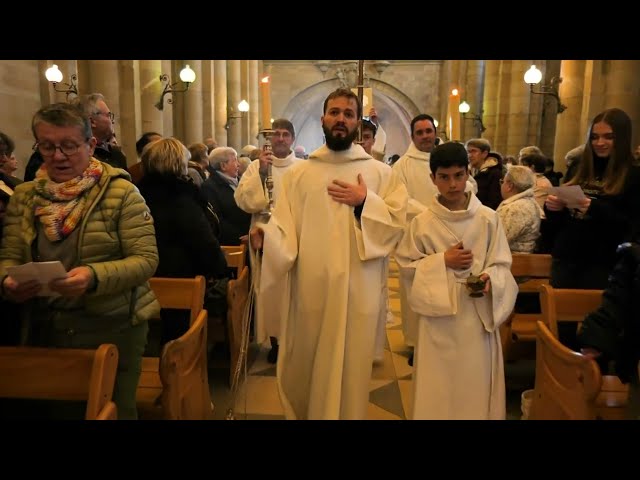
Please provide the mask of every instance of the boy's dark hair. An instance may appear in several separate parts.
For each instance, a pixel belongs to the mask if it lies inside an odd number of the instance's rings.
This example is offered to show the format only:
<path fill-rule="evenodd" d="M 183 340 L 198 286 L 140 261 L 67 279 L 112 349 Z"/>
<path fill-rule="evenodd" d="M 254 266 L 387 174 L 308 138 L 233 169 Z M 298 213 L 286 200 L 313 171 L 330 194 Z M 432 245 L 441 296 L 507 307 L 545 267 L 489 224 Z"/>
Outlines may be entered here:
<path fill-rule="evenodd" d="M 373 133 L 373 137 L 375 137 L 377 130 L 377 128 L 375 124 L 369 120 L 363 118 L 362 123 L 362 131 L 369 130 Z"/>
<path fill-rule="evenodd" d="M 435 176 L 438 168 L 447 168 L 455 166 L 463 167 L 468 171 L 469 161 L 466 149 L 462 144 L 455 142 L 449 142 L 438 146 L 431 152 L 430 159 L 430 168 L 433 175 Z"/>

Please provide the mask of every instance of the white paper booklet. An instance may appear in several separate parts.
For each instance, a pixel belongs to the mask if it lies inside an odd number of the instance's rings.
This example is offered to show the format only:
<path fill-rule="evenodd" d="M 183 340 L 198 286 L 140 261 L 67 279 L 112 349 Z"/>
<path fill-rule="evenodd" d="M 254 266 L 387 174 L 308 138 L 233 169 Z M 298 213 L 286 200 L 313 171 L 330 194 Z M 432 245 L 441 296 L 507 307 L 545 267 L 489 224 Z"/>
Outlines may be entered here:
<path fill-rule="evenodd" d="M 48 285 L 51 280 L 67 277 L 67 273 L 64 267 L 60 261 L 51 261 L 47 262 L 32 262 L 21 265 L 6 268 L 8 273 L 16 282 L 20 283 L 35 279 L 39 281 L 43 286 L 42 290 L 38 293 L 38 296 L 57 296 L 58 294 L 49 289 Z"/>
<path fill-rule="evenodd" d="M 583 191 L 579 185 L 571 185 L 567 186 L 552 187 L 547 189 L 548 193 L 556 196 L 560 199 L 566 202 L 568 208 L 578 208 L 580 205 L 580 201 L 586 198 Z"/>

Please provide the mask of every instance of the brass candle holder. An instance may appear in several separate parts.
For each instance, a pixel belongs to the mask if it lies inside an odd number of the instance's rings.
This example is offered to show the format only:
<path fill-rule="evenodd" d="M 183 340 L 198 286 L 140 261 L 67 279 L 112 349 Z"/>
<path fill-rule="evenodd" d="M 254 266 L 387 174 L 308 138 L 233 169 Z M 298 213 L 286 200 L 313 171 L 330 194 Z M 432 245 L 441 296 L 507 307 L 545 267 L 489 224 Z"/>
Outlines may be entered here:
<path fill-rule="evenodd" d="M 271 216 L 274 202 L 273 195 L 274 182 L 272 174 L 272 164 L 269 163 L 267 172 L 267 176 L 265 180 L 265 187 L 267 191 L 268 201 L 268 205 L 259 214 L 265 223 L 268 222 Z M 264 136 L 265 141 L 263 146 L 263 150 L 272 153 L 272 149 L 271 138 L 274 133 L 274 129 L 262 129 L 259 133 Z"/>

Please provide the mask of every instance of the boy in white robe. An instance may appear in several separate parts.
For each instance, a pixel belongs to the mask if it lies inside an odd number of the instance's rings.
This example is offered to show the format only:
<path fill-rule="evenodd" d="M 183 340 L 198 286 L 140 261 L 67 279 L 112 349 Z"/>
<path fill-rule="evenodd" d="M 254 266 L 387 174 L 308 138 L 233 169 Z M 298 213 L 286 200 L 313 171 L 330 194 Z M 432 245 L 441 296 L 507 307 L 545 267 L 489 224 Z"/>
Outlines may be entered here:
<path fill-rule="evenodd" d="M 429 164 L 430 154 L 436 145 L 437 131 L 433 117 L 427 114 L 420 114 L 413 118 L 410 125 L 411 133 L 411 143 L 405 153 L 392 167 L 401 182 L 405 184 L 409 197 L 407 212 L 407 225 L 416 216 L 425 210 L 438 190 L 431 180 L 431 172 Z M 414 347 L 417 334 L 417 314 L 411 310 L 407 298 L 407 293 L 411 279 L 400 271 L 399 287 L 402 323 L 402 328 L 405 344 L 410 347 Z M 477 185 L 469 175 L 467 190 L 477 191 Z M 408 364 L 413 365 L 413 353 Z"/>
<path fill-rule="evenodd" d="M 396 252 L 400 267 L 413 278 L 408 300 L 413 310 L 419 315 L 413 374 L 413 419 L 504 419 L 506 414 L 504 374 L 499 328 L 513 309 L 518 288 L 510 270 L 512 258 L 503 228 L 496 212 L 482 205 L 473 192 L 465 192 L 469 164 L 465 147 L 457 143 L 447 143 L 435 148 L 430 157 L 431 178 L 440 192 L 433 199 L 427 210 L 413 219 Z M 485 281 L 481 296 L 472 298 L 465 282 L 472 273 Z"/>
<path fill-rule="evenodd" d="M 363 109 L 357 97 L 350 89 L 338 89 L 330 94 L 324 102 L 324 114 L 321 118 L 326 144 L 312 153 L 307 161 L 301 162 L 285 173 L 276 206 L 268 224 L 259 223 L 250 231 L 251 248 L 263 250 L 261 292 L 271 284 L 288 277 L 291 293 L 282 318 L 280 344 L 277 368 L 277 383 L 286 419 L 364 419 L 367 412 L 377 321 L 380 310 L 382 283 L 387 281 L 384 274 L 384 260 L 396 246 L 404 227 L 407 198 L 406 189 L 396 179 L 389 166 L 372 158 L 354 141 Z"/>

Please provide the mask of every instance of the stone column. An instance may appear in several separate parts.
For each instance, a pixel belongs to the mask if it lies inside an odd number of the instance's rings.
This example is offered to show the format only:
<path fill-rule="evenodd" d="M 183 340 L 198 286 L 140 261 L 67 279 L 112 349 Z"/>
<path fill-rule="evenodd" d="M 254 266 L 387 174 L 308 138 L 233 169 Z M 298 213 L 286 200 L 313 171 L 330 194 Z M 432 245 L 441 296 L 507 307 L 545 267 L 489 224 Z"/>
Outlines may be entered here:
<path fill-rule="evenodd" d="M 609 60 L 607 63 L 609 68 L 607 76 L 605 102 L 606 108 L 611 108 L 615 107 L 623 110 L 630 116 L 633 125 L 632 134 L 632 149 L 640 143 L 640 87 L 638 79 L 640 78 L 640 60 Z"/>
<path fill-rule="evenodd" d="M 560 73 L 562 80 L 559 91 L 559 95 L 563 104 L 568 107 L 564 112 L 558 115 L 553 152 L 546 153 L 554 159 L 556 171 L 566 172 L 565 155 L 570 150 L 584 142 L 583 132 L 589 121 L 584 114 L 582 107 L 585 89 L 586 60 L 563 60 Z"/>
<path fill-rule="evenodd" d="M 237 106 L 241 99 L 241 60 L 227 60 L 227 75 L 228 105 L 233 106 L 234 114 L 238 114 L 237 110 Z M 242 124 L 239 118 L 228 118 L 228 146 L 232 147 L 239 151 L 242 147 Z"/>
<path fill-rule="evenodd" d="M 163 85 L 159 79 L 162 72 L 162 62 L 159 60 L 139 60 L 140 107 L 140 117 L 141 115 L 140 129 L 136 135 L 136 141 L 143 133 L 153 131 L 165 135 L 163 121 L 163 114 L 156 106 L 160 98 L 163 89 Z"/>
<path fill-rule="evenodd" d="M 215 87 L 214 94 L 214 110 L 215 128 L 214 135 L 216 140 L 220 146 L 225 146 L 229 144 L 226 127 L 227 119 L 228 92 L 227 85 L 227 64 L 226 60 L 214 60 L 214 83 Z"/>
<path fill-rule="evenodd" d="M 487 60 L 485 65 L 484 82 L 484 94 L 482 103 L 484 107 L 484 124 L 487 129 L 484 135 L 493 145 L 498 131 L 497 125 L 498 115 L 498 97 L 501 60 Z"/>
<path fill-rule="evenodd" d="M 183 142 L 187 146 L 193 143 L 202 142 L 204 137 L 202 128 L 203 120 L 203 105 L 202 82 L 202 69 L 200 60 L 184 60 L 184 66 L 179 66 L 179 71 L 187 65 L 194 71 L 196 76 L 195 80 L 190 86 L 188 91 L 176 94 L 180 96 L 180 101 L 183 101 L 185 106 L 183 120 L 184 121 Z M 177 88 L 184 89 L 184 83 L 180 80 Z M 175 79 L 179 81 L 179 74 Z"/>
<path fill-rule="evenodd" d="M 215 106 L 214 91 L 214 60 L 201 60 L 201 68 L 202 72 L 201 79 L 203 106 L 203 113 L 202 122 L 203 138 L 197 141 L 201 142 L 208 137 L 215 137 L 214 133 L 215 129 L 214 104 Z"/>
<path fill-rule="evenodd" d="M 470 111 L 467 117 L 461 117 L 462 125 L 461 134 L 464 141 L 473 138 L 481 137 L 480 126 L 479 122 L 474 122 L 473 115 L 476 115 L 484 121 L 483 116 L 483 104 L 484 82 L 485 60 L 470 60 L 465 62 L 466 64 L 464 70 L 467 72 L 461 77 L 462 99 L 470 104 Z"/>
<path fill-rule="evenodd" d="M 530 67 L 532 62 L 528 60 L 516 60 L 512 61 L 502 61 L 502 79 L 499 98 L 500 106 L 499 118 L 500 128 L 500 135 L 496 137 L 494 148 L 503 153 L 516 155 L 522 147 L 529 145 L 538 145 L 540 138 L 540 128 L 542 100 L 540 95 L 531 94 L 529 87 L 524 81 L 524 74 Z M 543 65 L 537 64 L 538 68 L 544 69 Z"/>
<path fill-rule="evenodd" d="M 118 119 L 116 116 L 116 125 L 119 124 L 120 128 L 117 138 L 119 144 L 126 155 L 128 166 L 137 163 L 137 153 L 135 147 L 136 140 L 141 129 L 141 95 L 139 71 L 139 60 L 118 60 L 120 93 L 119 98 L 120 111 Z"/>
<path fill-rule="evenodd" d="M 85 60 L 89 70 L 89 79 L 87 91 L 83 89 L 83 93 L 101 93 L 105 98 L 106 103 L 116 116 L 116 121 L 118 116 L 120 116 L 120 92 L 121 88 L 118 61 L 116 60 Z M 118 127 L 116 123 L 116 132 Z"/>

